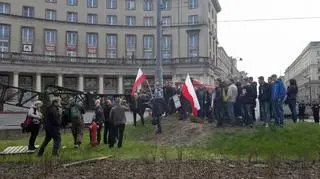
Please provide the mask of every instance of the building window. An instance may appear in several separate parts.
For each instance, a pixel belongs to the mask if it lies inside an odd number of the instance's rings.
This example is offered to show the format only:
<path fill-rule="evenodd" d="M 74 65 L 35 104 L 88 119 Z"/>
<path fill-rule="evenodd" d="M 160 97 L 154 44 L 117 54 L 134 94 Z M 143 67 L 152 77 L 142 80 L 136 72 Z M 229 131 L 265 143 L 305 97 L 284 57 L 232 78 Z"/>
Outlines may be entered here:
<path fill-rule="evenodd" d="M 75 12 L 67 12 L 67 21 L 70 22 L 77 22 L 78 20 L 78 14 Z"/>
<path fill-rule="evenodd" d="M 0 52 L 8 52 L 9 50 L 10 33 L 10 26 L 5 24 L 0 24 Z"/>
<path fill-rule="evenodd" d="M 153 4 L 152 0 L 144 0 L 144 11 L 152 11 L 153 9 Z"/>
<path fill-rule="evenodd" d="M 115 15 L 108 15 L 107 18 L 107 24 L 110 25 L 116 25 L 117 23 L 117 16 Z"/>
<path fill-rule="evenodd" d="M 163 59 L 168 59 L 172 58 L 172 36 L 170 35 L 164 35 L 162 39 L 162 49 Z"/>
<path fill-rule="evenodd" d="M 153 26 L 154 24 L 154 22 L 153 17 L 144 17 L 143 22 L 144 26 Z"/>
<path fill-rule="evenodd" d="M 165 16 L 163 17 L 162 18 L 162 22 L 163 26 L 170 26 L 171 24 L 171 16 Z"/>
<path fill-rule="evenodd" d="M 107 58 L 117 58 L 117 35 L 113 34 L 107 34 L 106 40 L 107 42 L 106 41 L 107 47 Z"/>
<path fill-rule="evenodd" d="M 98 34 L 96 33 L 87 33 L 87 56 L 90 57 L 97 57 L 98 51 L 97 53 L 98 45 Z"/>
<path fill-rule="evenodd" d="M 188 8 L 190 9 L 194 9 L 198 8 L 198 0 L 189 0 L 188 3 Z M 210 6 L 209 7 L 210 9 Z"/>
<path fill-rule="evenodd" d="M 98 84 L 98 79 L 95 77 L 85 77 L 84 84 L 84 91 L 92 93 L 96 93 L 99 91 L 97 90 Z"/>
<path fill-rule="evenodd" d="M 48 44 L 56 44 L 56 30 L 45 30 L 45 42 L 46 46 Z"/>
<path fill-rule="evenodd" d="M 132 16 L 126 16 L 126 24 L 129 26 L 135 26 L 136 24 L 136 17 Z"/>
<path fill-rule="evenodd" d="M 191 57 L 195 57 L 199 56 L 199 31 L 189 31 L 188 34 L 188 56 Z"/>
<path fill-rule="evenodd" d="M 10 12 L 10 4 L 6 3 L 4 3 L 0 2 L 0 14 L 9 14 Z"/>
<path fill-rule="evenodd" d="M 143 45 L 144 49 L 143 47 L 144 58 L 147 59 L 153 59 L 153 52 L 154 40 L 154 36 L 150 35 L 144 35 L 143 38 Z"/>
<path fill-rule="evenodd" d="M 188 18 L 188 24 L 191 25 L 198 24 L 199 23 L 198 20 L 198 15 L 189 15 Z"/>
<path fill-rule="evenodd" d="M 23 27 L 22 30 L 22 43 L 25 44 L 32 44 L 34 39 L 34 29 L 30 27 Z"/>
<path fill-rule="evenodd" d="M 67 32 L 66 33 L 66 55 L 69 56 L 77 56 L 77 49 L 78 37 L 78 33 L 74 31 L 69 31 Z"/>
<path fill-rule="evenodd" d="M 23 6 L 22 11 L 22 16 L 27 17 L 34 17 L 34 7 L 28 6 Z"/>
<path fill-rule="evenodd" d="M 126 57 L 131 58 L 135 58 L 136 48 L 136 35 L 126 35 Z"/>
<path fill-rule="evenodd" d="M 129 10 L 135 10 L 136 8 L 136 4 L 135 0 L 126 0 L 126 9 Z"/>
<path fill-rule="evenodd" d="M 168 0 L 164 1 L 165 2 L 161 1 L 163 2 L 161 8 L 163 11 L 167 11 L 171 10 L 171 8 L 172 0 Z"/>
<path fill-rule="evenodd" d="M 45 14 L 45 18 L 49 20 L 56 20 L 56 10 L 48 9 L 46 9 Z"/>
<path fill-rule="evenodd" d="M 110 9 L 117 9 L 117 0 L 107 0 L 107 8 Z"/>
<path fill-rule="evenodd" d="M 97 24 L 97 14 L 88 14 L 87 17 L 87 23 L 92 24 Z"/>
<path fill-rule="evenodd" d="M 57 3 L 57 0 L 46 0 L 47 3 Z"/>
<path fill-rule="evenodd" d="M 78 4 L 78 0 L 67 0 L 67 5 L 72 6 L 77 6 Z"/>
<path fill-rule="evenodd" d="M 34 29 L 30 27 L 22 27 L 22 36 L 21 40 L 22 46 L 22 52 L 32 52 L 33 50 L 34 34 Z"/>
<path fill-rule="evenodd" d="M 98 3 L 96 2 L 99 0 L 87 0 L 87 7 L 90 8 L 97 8 L 98 7 Z"/>

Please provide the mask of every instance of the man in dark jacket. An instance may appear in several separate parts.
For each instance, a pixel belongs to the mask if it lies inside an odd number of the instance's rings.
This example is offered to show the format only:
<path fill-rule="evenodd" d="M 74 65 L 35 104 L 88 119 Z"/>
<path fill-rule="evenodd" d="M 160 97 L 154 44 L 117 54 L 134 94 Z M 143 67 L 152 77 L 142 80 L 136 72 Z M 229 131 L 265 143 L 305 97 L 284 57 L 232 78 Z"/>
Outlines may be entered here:
<path fill-rule="evenodd" d="M 270 113 L 271 93 L 271 85 L 265 82 L 263 76 L 260 76 L 259 79 L 259 101 L 261 108 L 261 116 L 264 120 L 265 124 L 265 127 L 267 127 L 269 126 L 270 118 L 271 118 Z"/>
<path fill-rule="evenodd" d="M 60 98 L 56 98 L 54 99 L 53 99 L 52 103 L 46 110 L 44 124 L 45 134 L 45 138 L 39 150 L 38 155 L 38 156 L 42 156 L 47 145 L 53 138 L 54 142 L 52 153 L 53 156 L 58 156 L 58 151 L 60 147 L 61 143 L 60 127 L 61 125 L 61 116 L 59 108 L 61 106 L 60 103 Z"/>
<path fill-rule="evenodd" d="M 253 89 L 251 85 L 248 80 L 249 79 L 245 79 L 245 83 L 243 87 L 242 88 L 242 94 L 241 94 L 243 105 L 243 111 L 245 123 L 245 125 L 252 127 L 253 127 L 253 123 L 252 108 L 252 103 L 254 94 Z"/>
<path fill-rule="evenodd" d="M 303 100 L 299 103 L 298 107 L 299 113 L 299 119 L 302 121 L 304 121 L 305 117 L 306 105 L 304 101 Z"/>
<path fill-rule="evenodd" d="M 222 119 L 223 103 L 223 94 L 221 84 L 222 86 L 222 81 L 219 79 L 217 79 L 216 82 L 216 87 L 215 92 L 214 103 L 213 107 L 215 119 L 217 120 L 217 127 L 222 127 L 223 122 Z"/>
<path fill-rule="evenodd" d="M 110 141 L 110 137 L 111 137 L 110 133 L 112 128 L 112 126 L 109 121 L 110 121 L 109 115 L 110 113 L 110 111 L 113 106 L 112 107 L 112 102 L 110 100 L 106 100 L 106 101 L 103 106 L 105 120 L 104 123 L 104 134 L 103 141 L 104 139 L 104 144 L 108 144 L 108 141 Z"/>
<path fill-rule="evenodd" d="M 252 120 L 255 121 L 256 121 L 256 116 L 255 112 L 256 104 L 256 100 L 258 96 L 257 91 L 257 82 L 253 81 L 253 77 L 249 77 L 249 82 L 252 89 L 252 97 L 251 110 Z"/>
<path fill-rule="evenodd" d="M 95 108 L 95 115 L 94 120 L 97 124 L 100 127 L 97 130 L 97 144 L 99 145 L 101 141 L 101 131 L 102 125 L 105 120 L 104 111 L 100 103 L 100 99 L 97 99 L 95 102 L 96 107 Z"/>
<path fill-rule="evenodd" d="M 122 144 L 124 133 L 125 128 L 126 120 L 125 110 L 129 109 L 128 107 L 121 105 L 121 100 L 122 99 L 118 98 L 115 100 L 115 104 L 112 108 L 109 115 L 110 120 L 110 124 L 114 125 L 111 131 L 111 135 L 109 143 L 109 148 L 113 148 L 116 141 L 116 138 L 118 138 L 118 148 L 122 148 Z"/>
<path fill-rule="evenodd" d="M 157 126 L 157 130 L 156 133 L 158 134 L 162 133 L 162 129 L 161 120 L 162 116 L 167 110 L 167 105 L 163 97 L 159 96 L 155 96 L 155 98 L 153 98 L 151 104 L 152 102 L 152 124 Z"/>

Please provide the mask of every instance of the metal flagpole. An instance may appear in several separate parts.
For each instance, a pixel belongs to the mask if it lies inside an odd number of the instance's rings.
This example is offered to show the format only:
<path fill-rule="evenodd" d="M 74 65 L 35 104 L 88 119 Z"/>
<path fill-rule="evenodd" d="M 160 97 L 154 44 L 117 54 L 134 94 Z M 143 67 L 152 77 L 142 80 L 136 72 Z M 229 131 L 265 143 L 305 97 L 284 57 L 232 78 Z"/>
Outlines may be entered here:
<path fill-rule="evenodd" d="M 157 44 L 156 64 L 155 77 L 155 90 L 158 88 L 162 88 L 163 86 L 162 66 L 162 48 L 161 44 L 162 38 L 162 24 L 161 9 L 163 1 L 167 1 L 165 0 L 157 0 L 157 32 L 156 36 Z M 160 86 L 157 86 L 158 85 Z"/>

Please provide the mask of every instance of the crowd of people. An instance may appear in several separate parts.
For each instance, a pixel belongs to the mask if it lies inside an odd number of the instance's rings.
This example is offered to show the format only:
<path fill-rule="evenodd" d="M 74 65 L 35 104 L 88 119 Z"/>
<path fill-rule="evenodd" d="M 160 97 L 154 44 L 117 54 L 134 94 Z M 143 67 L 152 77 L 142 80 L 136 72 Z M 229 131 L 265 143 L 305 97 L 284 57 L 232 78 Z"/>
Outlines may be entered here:
<path fill-rule="evenodd" d="M 216 120 L 217 127 L 221 127 L 227 124 L 252 127 L 256 120 L 255 110 L 258 99 L 260 111 L 260 118 L 264 123 L 265 127 L 269 127 L 273 117 L 274 119 L 274 124 L 279 127 L 284 127 L 284 104 L 288 105 L 291 111 L 293 123 L 304 119 L 306 106 L 303 102 L 298 103 L 299 114 L 297 110 L 297 99 L 298 89 L 296 80 L 291 79 L 287 88 L 282 80 L 275 75 L 271 75 L 266 82 L 263 76 L 258 78 L 258 83 L 254 81 L 252 77 L 246 78 L 242 82 L 229 79 L 224 81 L 217 79 L 214 89 L 199 85 L 195 87 L 196 94 L 200 105 L 200 109 L 195 117 L 202 119 L 207 119 L 210 123 Z M 171 115 L 177 112 L 179 115 L 179 120 L 186 120 L 191 112 L 190 102 L 182 95 L 181 85 L 174 86 L 172 83 L 167 82 L 163 88 L 157 88 L 152 94 L 141 91 L 133 95 L 130 101 L 126 101 L 118 98 L 112 101 L 109 99 L 97 99 L 95 102 L 95 109 L 92 121 L 98 125 L 97 132 L 97 144 L 100 145 L 103 136 L 103 143 L 108 144 L 111 149 L 117 143 L 118 148 L 122 148 L 123 137 L 126 124 L 126 118 L 125 111 L 131 110 L 133 117 L 133 125 L 137 126 L 137 114 L 143 126 L 145 122 L 144 117 L 147 108 L 152 108 L 152 124 L 157 127 L 157 134 L 162 133 L 161 119 L 165 116 Z M 79 148 L 83 141 L 84 119 L 85 110 L 83 106 L 70 98 L 69 104 L 62 110 L 59 98 L 54 98 L 50 106 L 45 109 L 43 116 L 40 110 L 42 102 L 37 100 L 31 107 L 27 116 L 32 121 L 27 130 L 31 133 L 29 143 L 29 150 L 35 150 L 35 141 L 39 132 L 40 126 L 42 119 L 45 132 L 45 138 L 38 152 L 38 156 L 42 156 L 47 145 L 53 138 L 54 143 L 52 154 L 57 156 L 61 143 L 60 128 L 71 122 L 71 129 L 74 141 L 74 147 Z M 319 124 L 319 104 L 315 102 L 312 106 L 315 122 Z M 179 105 L 176 104 L 175 97 L 179 99 Z M 102 136 L 101 133 L 104 127 Z"/>

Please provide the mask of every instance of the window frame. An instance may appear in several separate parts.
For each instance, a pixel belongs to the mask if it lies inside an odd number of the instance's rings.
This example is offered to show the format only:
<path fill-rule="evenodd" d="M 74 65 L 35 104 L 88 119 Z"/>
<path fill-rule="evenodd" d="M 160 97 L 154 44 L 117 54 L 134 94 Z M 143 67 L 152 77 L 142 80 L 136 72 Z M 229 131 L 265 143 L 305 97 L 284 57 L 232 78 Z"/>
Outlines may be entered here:
<path fill-rule="evenodd" d="M 66 45 L 69 46 L 78 46 L 78 42 L 79 36 L 77 31 L 66 31 Z M 71 44 L 71 42 L 69 45 L 68 41 L 69 42 L 68 38 L 69 40 L 68 36 L 69 38 L 68 34 L 70 33 L 71 34 L 75 34 L 74 38 L 75 36 L 75 44 Z"/>
<path fill-rule="evenodd" d="M 187 46 L 188 53 L 188 57 L 198 57 L 200 53 L 200 47 L 199 49 L 200 41 L 200 31 L 196 30 L 191 30 L 189 31 L 188 32 L 188 48 Z M 192 41 L 191 38 L 191 34 L 194 37 L 197 37 L 196 41 L 197 40 L 195 44 L 192 43 L 195 41 L 195 39 L 194 41 L 192 37 Z M 192 47 L 191 44 L 194 46 L 196 46 L 196 48 L 190 48 Z M 195 56 L 194 53 L 195 55 L 194 51 L 198 52 L 197 53 Z"/>
<path fill-rule="evenodd" d="M 152 16 L 144 16 L 143 19 L 143 25 L 146 26 L 154 26 L 154 17 Z M 149 24 L 149 21 L 151 18 L 151 24 Z M 148 23 L 146 23 L 147 21 Z"/>
<path fill-rule="evenodd" d="M 32 6 L 22 6 L 22 15 L 23 17 L 34 18 L 35 16 L 35 8 Z M 26 9 L 24 8 L 28 8 L 28 14 L 29 15 L 25 16 L 25 11 Z M 30 13 L 29 11 L 30 9 Z M 30 15 L 31 13 L 31 17 Z"/>
<path fill-rule="evenodd" d="M 107 9 L 117 9 L 118 4 L 117 6 L 118 3 L 117 0 L 107 0 L 107 5 L 106 3 Z M 115 3 L 115 7 L 111 6 L 113 3 L 111 2 L 115 2 L 114 5 Z"/>
<path fill-rule="evenodd" d="M 106 48 L 107 46 L 106 53 L 106 58 L 114 59 L 118 57 L 118 35 L 116 34 L 106 34 Z M 108 42 L 109 42 L 108 39 L 109 36 L 111 40 L 112 38 L 110 37 L 115 37 L 115 48 L 111 48 L 108 46 L 110 46 Z M 113 56 L 114 54 L 108 52 L 110 52 L 113 51 L 115 52 L 115 56 Z"/>
<path fill-rule="evenodd" d="M 199 5 L 198 4 L 198 0 L 188 0 L 188 9 L 197 9 Z"/>
<path fill-rule="evenodd" d="M 87 0 L 87 8 L 98 8 L 98 0 Z M 90 2 L 92 3 L 89 3 Z M 95 2 L 95 3 L 94 4 L 94 2 Z"/>
<path fill-rule="evenodd" d="M 133 52 L 134 56 L 136 56 L 137 48 L 137 35 L 133 34 L 126 34 L 125 37 L 125 57 L 129 57 L 128 51 L 129 52 L 131 52 L 130 58 L 131 57 Z M 129 44 L 128 43 L 129 36 L 131 38 L 132 36 L 135 40 L 134 45 L 135 48 L 134 51 L 129 51 L 128 48 Z"/>
<path fill-rule="evenodd" d="M 162 53 L 163 59 L 171 59 L 173 54 L 173 39 L 171 34 L 166 34 L 161 37 L 163 37 L 162 40 Z M 168 40 L 165 39 L 170 39 L 170 48 L 169 46 L 168 50 L 166 50 L 164 44 L 168 44 L 163 42 Z M 163 55 L 166 54 L 170 54 L 170 58 L 167 58 Z M 166 52 L 172 52 L 170 53 L 164 53 Z"/>
<path fill-rule="evenodd" d="M 0 14 L 10 14 L 11 12 L 11 4 L 10 3 L 0 2 L 0 5 L 2 5 L 2 8 L 0 8 L 1 12 L 0 10 Z M 8 9 L 6 10 L 9 12 L 5 12 L 7 6 Z M 5 11 L 2 11 L 3 10 Z"/>
<path fill-rule="evenodd" d="M 98 14 L 90 13 L 88 13 L 87 16 L 87 24 L 98 24 Z M 91 16 L 90 20 L 92 20 L 92 22 L 89 21 L 89 16 L 90 18 Z M 94 23 L 93 21 L 94 19 L 95 21 Z M 96 19 L 93 18 L 94 16 L 95 18 Z"/>
<path fill-rule="evenodd" d="M 54 9 L 45 9 L 45 19 L 48 20 L 57 20 L 57 11 Z M 48 12 L 51 12 L 51 16 L 52 16 L 52 12 L 54 12 L 54 19 L 51 18 L 47 18 L 48 14 Z"/>
<path fill-rule="evenodd" d="M 128 11 L 132 11 L 136 10 L 137 3 L 136 5 L 136 0 L 126 0 L 126 10 Z M 130 7 L 132 6 L 128 4 L 130 4 L 133 3 L 134 5 L 134 7 Z"/>
<path fill-rule="evenodd" d="M 46 3 L 57 3 L 57 0 L 45 0 Z"/>
<path fill-rule="evenodd" d="M 126 25 L 129 26 L 136 26 L 136 16 L 126 16 Z M 128 23 L 130 22 L 134 22 L 134 24 Z"/>
<path fill-rule="evenodd" d="M 143 58 L 146 59 L 153 59 L 154 57 L 154 48 L 155 44 L 154 35 L 146 34 L 148 35 L 143 35 Z M 146 45 L 148 46 L 151 45 L 151 49 L 151 53 L 152 57 L 151 58 L 147 58 L 146 55 L 150 53 L 150 51 L 147 49 L 150 49 L 150 48 L 146 47 Z M 150 38 L 150 39 L 147 39 L 147 44 L 145 43 L 145 39 L 146 40 L 145 38 Z M 151 44 L 149 44 L 150 41 L 149 40 L 151 39 Z"/>
<path fill-rule="evenodd" d="M 115 15 L 107 15 L 107 25 L 117 25 L 117 16 Z M 111 22 L 110 19 L 113 19 L 114 18 L 114 19 L 115 23 L 109 23 Z M 113 18 L 112 18 L 110 17 L 114 17 Z"/>
<path fill-rule="evenodd" d="M 26 26 L 22 26 L 21 29 L 21 44 L 34 44 L 35 40 L 35 29 L 34 27 Z M 24 29 L 28 29 L 31 30 L 31 33 L 29 35 L 29 32 L 28 35 L 28 40 L 26 41 L 24 41 Z M 30 37 L 30 35 L 31 34 L 33 35 Z M 31 43 L 30 40 L 30 39 L 31 39 Z"/>
<path fill-rule="evenodd" d="M 153 5 L 154 6 L 153 4 L 153 0 L 144 0 L 144 11 L 150 11 L 148 12 L 153 11 L 153 7 L 154 9 Z"/>
<path fill-rule="evenodd" d="M 67 15 L 66 20 L 68 22 L 72 22 L 73 23 L 78 22 L 78 13 L 73 11 L 67 11 Z M 76 21 L 69 21 L 69 15 L 71 15 L 71 14 L 75 15 L 71 17 L 76 17 L 75 18 L 75 20 Z M 74 19 L 74 18 L 71 18 L 73 19 Z"/>
<path fill-rule="evenodd" d="M 188 25 L 194 25 L 199 24 L 199 16 L 197 15 L 189 15 L 188 18 Z"/>
<path fill-rule="evenodd" d="M 162 25 L 165 26 L 171 26 L 172 24 L 172 17 L 170 16 L 162 16 L 162 20 L 161 18 L 162 22 Z M 167 24 L 164 23 L 164 19 L 167 19 L 171 22 L 169 24 L 165 23 Z"/>
<path fill-rule="evenodd" d="M 170 11 L 172 8 L 172 0 L 168 0 L 164 2 L 165 3 L 161 5 L 161 11 Z"/>
<path fill-rule="evenodd" d="M 66 0 L 66 5 L 71 6 L 78 6 L 78 0 Z M 69 3 L 69 1 L 75 2 L 73 3 Z"/>

